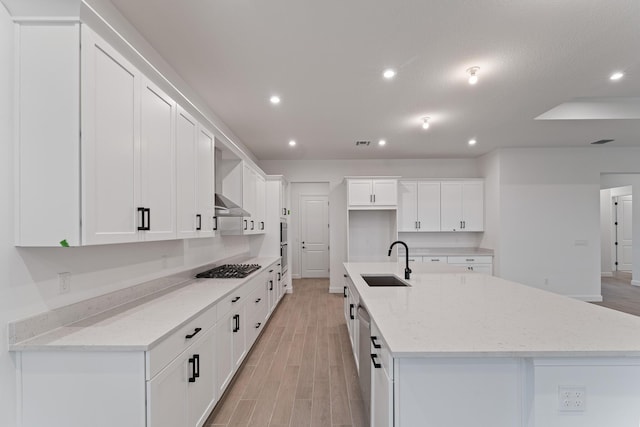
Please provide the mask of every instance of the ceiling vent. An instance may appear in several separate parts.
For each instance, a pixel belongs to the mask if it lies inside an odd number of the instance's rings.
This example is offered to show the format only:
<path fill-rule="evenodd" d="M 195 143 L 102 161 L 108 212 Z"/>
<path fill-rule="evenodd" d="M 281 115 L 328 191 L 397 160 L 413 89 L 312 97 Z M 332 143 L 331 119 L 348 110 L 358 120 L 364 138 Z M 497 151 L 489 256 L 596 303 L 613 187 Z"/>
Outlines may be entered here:
<path fill-rule="evenodd" d="M 595 141 L 590 144 L 592 145 L 600 145 L 608 143 L 614 141 L 614 139 L 600 139 L 602 140 Z"/>
<path fill-rule="evenodd" d="M 358 146 L 369 146 L 371 142 L 372 141 L 358 140 L 360 141 L 356 141 L 355 145 Z"/>

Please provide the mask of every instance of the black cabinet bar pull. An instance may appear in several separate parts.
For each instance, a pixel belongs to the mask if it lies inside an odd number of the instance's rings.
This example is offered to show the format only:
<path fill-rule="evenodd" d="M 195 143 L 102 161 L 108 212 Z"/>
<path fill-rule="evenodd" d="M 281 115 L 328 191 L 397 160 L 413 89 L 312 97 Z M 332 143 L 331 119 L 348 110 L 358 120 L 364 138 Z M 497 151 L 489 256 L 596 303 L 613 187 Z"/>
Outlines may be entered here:
<path fill-rule="evenodd" d="M 281 281 L 281 273 L 279 272 L 277 273 L 278 277 L 277 275 L 278 279 L 276 280 Z"/>
<path fill-rule="evenodd" d="M 244 231 L 246 231 L 248 227 L 248 222 L 245 218 L 244 223 Z"/>
<path fill-rule="evenodd" d="M 270 273 L 271 273 L 275 270 L 272 269 L 267 272 Z"/>
<path fill-rule="evenodd" d="M 374 368 L 381 368 L 382 366 L 381 364 L 376 362 L 376 360 L 378 356 L 377 354 L 371 354 L 371 358 Z"/>
<path fill-rule="evenodd" d="M 350 304 L 350 319 L 355 319 L 354 312 L 353 314 L 354 304 Z"/>
<path fill-rule="evenodd" d="M 254 230 L 254 221 L 253 220 L 249 221 L 251 222 L 251 230 Z"/>
<path fill-rule="evenodd" d="M 261 221 L 260 223 L 261 225 L 260 230 L 264 230 L 264 221 Z"/>
<path fill-rule="evenodd" d="M 343 294 L 344 298 L 347 298 L 347 286 L 344 286 Z"/>
<path fill-rule="evenodd" d="M 257 298 L 255 301 L 255 303 L 259 303 L 261 300 L 261 298 Z"/>
<path fill-rule="evenodd" d="M 195 358 L 189 358 L 188 361 L 191 365 L 192 366 L 191 375 L 188 380 L 188 382 L 192 383 L 196 381 L 196 365 Z"/>
<path fill-rule="evenodd" d="M 461 227 L 466 229 L 466 221 L 463 221 L 463 227 Z"/>
<path fill-rule="evenodd" d="M 379 338 L 376 336 L 371 336 L 371 341 L 373 345 L 374 348 L 382 348 L 380 347 L 382 346 L 375 341 Z"/>
<path fill-rule="evenodd" d="M 138 206 L 137 211 L 140 215 L 140 224 L 137 229 L 140 231 L 142 231 L 146 230 L 145 223 L 145 208 L 143 207 L 139 207 Z"/>
<path fill-rule="evenodd" d="M 241 297 L 237 296 L 233 298 L 231 302 L 234 303 L 241 299 Z"/>
<path fill-rule="evenodd" d="M 150 208 L 146 208 L 147 218 L 146 226 L 146 230 L 150 230 Z"/>
<path fill-rule="evenodd" d="M 190 339 L 192 338 L 200 332 L 203 329 L 198 327 L 196 328 L 195 328 L 193 333 L 185 336 L 186 339 Z"/>
<path fill-rule="evenodd" d="M 233 331 L 234 333 L 239 331 L 240 329 L 239 319 L 239 315 L 237 314 L 233 316 L 234 324 Z"/>
<path fill-rule="evenodd" d="M 197 214 L 196 217 L 197 222 L 196 229 L 197 231 L 201 230 L 201 224 L 202 226 L 201 219 L 201 214 Z"/>
<path fill-rule="evenodd" d="M 272 291 L 273 289 L 273 280 L 269 280 L 270 286 L 269 290 Z"/>
<path fill-rule="evenodd" d="M 219 217 L 215 216 L 213 218 L 214 225 L 213 228 L 214 231 L 218 230 L 218 218 Z"/>
<path fill-rule="evenodd" d="M 193 356 L 195 369 L 194 372 L 194 377 L 197 378 L 200 376 L 199 367 L 199 354 L 194 354 Z"/>
<path fill-rule="evenodd" d="M 259 321 L 257 324 L 256 322 L 255 328 L 258 329 L 261 325 L 261 324 Z"/>

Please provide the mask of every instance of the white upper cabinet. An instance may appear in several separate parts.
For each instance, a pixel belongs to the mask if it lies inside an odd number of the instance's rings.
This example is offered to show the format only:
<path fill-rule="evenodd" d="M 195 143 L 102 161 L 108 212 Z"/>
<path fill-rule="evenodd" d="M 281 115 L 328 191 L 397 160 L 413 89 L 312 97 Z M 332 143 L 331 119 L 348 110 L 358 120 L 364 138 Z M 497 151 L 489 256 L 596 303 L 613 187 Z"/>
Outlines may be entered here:
<path fill-rule="evenodd" d="M 53 24 L 34 22 L 18 25 L 19 41 L 17 45 L 17 115 L 20 119 L 17 131 L 17 159 L 16 246 L 74 246 L 213 236 L 215 226 L 213 200 L 214 178 L 214 137 L 174 101 L 110 45 L 84 24 Z"/>
<path fill-rule="evenodd" d="M 148 211 L 138 211 L 141 202 L 140 191 L 140 150 L 141 75 L 138 70 L 84 25 L 82 31 L 82 42 L 83 48 L 81 61 L 82 129 L 82 180 L 83 244 L 98 244 L 139 241 L 139 228 L 144 229 Z"/>
<path fill-rule="evenodd" d="M 196 228 L 199 237 L 209 237 L 213 236 L 215 223 L 213 218 L 215 214 L 214 209 L 214 138 L 208 131 L 199 126 L 198 137 L 198 145 L 196 162 L 197 178 L 197 196 L 196 203 L 197 207 L 196 222 Z"/>
<path fill-rule="evenodd" d="M 196 161 L 198 145 L 198 126 L 196 121 L 185 111 L 178 107 L 176 141 L 176 158 L 177 208 L 177 230 L 179 238 L 189 238 L 196 237 L 197 208 L 196 201 L 196 196 L 197 192 L 196 185 L 197 174 L 196 165 Z"/>
<path fill-rule="evenodd" d="M 251 216 L 243 218 L 243 228 L 244 234 L 255 234 L 256 230 L 256 222 L 257 218 L 256 205 L 257 207 L 256 198 L 256 186 L 257 178 L 256 173 L 252 167 L 249 164 L 245 163 L 243 167 L 243 209 L 252 215 Z"/>
<path fill-rule="evenodd" d="M 399 181 L 399 198 L 398 231 L 403 232 L 426 231 L 440 231 L 440 182 L 424 181 Z"/>
<path fill-rule="evenodd" d="M 350 208 L 381 208 L 385 209 L 397 207 L 398 202 L 397 189 L 397 179 L 348 179 L 348 203 Z"/>
<path fill-rule="evenodd" d="M 265 233 L 266 209 L 266 178 L 260 174 L 256 173 L 256 216 L 256 233 Z"/>
<path fill-rule="evenodd" d="M 146 210 L 147 229 L 144 235 L 144 240 L 166 240 L 176 238 L 176 191 L 175 168 L 175 137 L 176 103 L 156 87 L 148 79 L 143 78 L 141 121 L 141 205 Z"/>
<path fill-rule="evenodd" d="M 442 231 L 484 231 L 484 202 L 483 181 L 452 181 L 452 182 L 441 182 L 441 227 Z"/>

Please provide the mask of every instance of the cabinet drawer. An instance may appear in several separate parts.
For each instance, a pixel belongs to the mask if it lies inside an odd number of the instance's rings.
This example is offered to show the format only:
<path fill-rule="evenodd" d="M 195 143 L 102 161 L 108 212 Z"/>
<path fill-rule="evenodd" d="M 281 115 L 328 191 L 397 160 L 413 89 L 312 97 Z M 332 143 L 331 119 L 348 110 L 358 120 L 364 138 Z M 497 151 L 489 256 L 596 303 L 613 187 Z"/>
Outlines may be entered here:
<path fill-rule="evenodd" d="M 493 256 L 449 256 L 448 259 L 448 263 L 453 264 L 491 264 Z"/>
<path fill-rule="evenodd" d="M 215 325 L 217 316 L 217 306 L 214 305 L 181 327 L 146 353 L 147 362 L 146 367 L 146 379 L 150 380 L 176 357 L 180 354 L 190 345 L 203 335 L 210 328 Z"/>
<path fill-rule="evenodd" d="M 235 307 L 241 305 L 247 299 L 249 295 L 255 288 L 256 284 L 261 283 L 263 275 L 260 276 L 241 286 L 219 301 L 217 305 L 218 309 L 217 318 L 218 321 L 224 317 L 231 310 Z"/>
<path fill-rule="evenodd" d="M 377 328 L 373 322 L 371 324 L 371 354 L 377 354 L 377 363 L 380 363 L 385 372 L 390 379 L 393 379 L 393 359 L 391 354 L 386 343 L 382 338 Z"/>
<path fill-rule="evenodd" d="M 423 262 L 432 262 L 447 263 L 447 257 L 439 256 L 422 256 Z"/>
<path fill-rule="evenodd" d="M 414 262 L 423 262 L 423 257 L 421 256 L 411 256 L 410 254 L 409 258 L 409 262 L 411 263 Z M 400 256 L 399 259 L 400 262 L 404 261 L 405 257 L 404 256 Z"/>

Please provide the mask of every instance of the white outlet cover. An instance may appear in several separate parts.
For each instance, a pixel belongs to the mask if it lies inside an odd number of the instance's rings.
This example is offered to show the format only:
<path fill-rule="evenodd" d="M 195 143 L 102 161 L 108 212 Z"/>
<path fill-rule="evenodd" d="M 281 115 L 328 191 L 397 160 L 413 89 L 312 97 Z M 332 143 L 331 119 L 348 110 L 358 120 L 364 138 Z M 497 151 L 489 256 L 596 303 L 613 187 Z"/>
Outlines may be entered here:
<path fill-rule="evenodd" d="M 558 386 L 558 410 L 561 412 L 582 412 L 586 411 L 586 387 L 582 386 Z"/>

